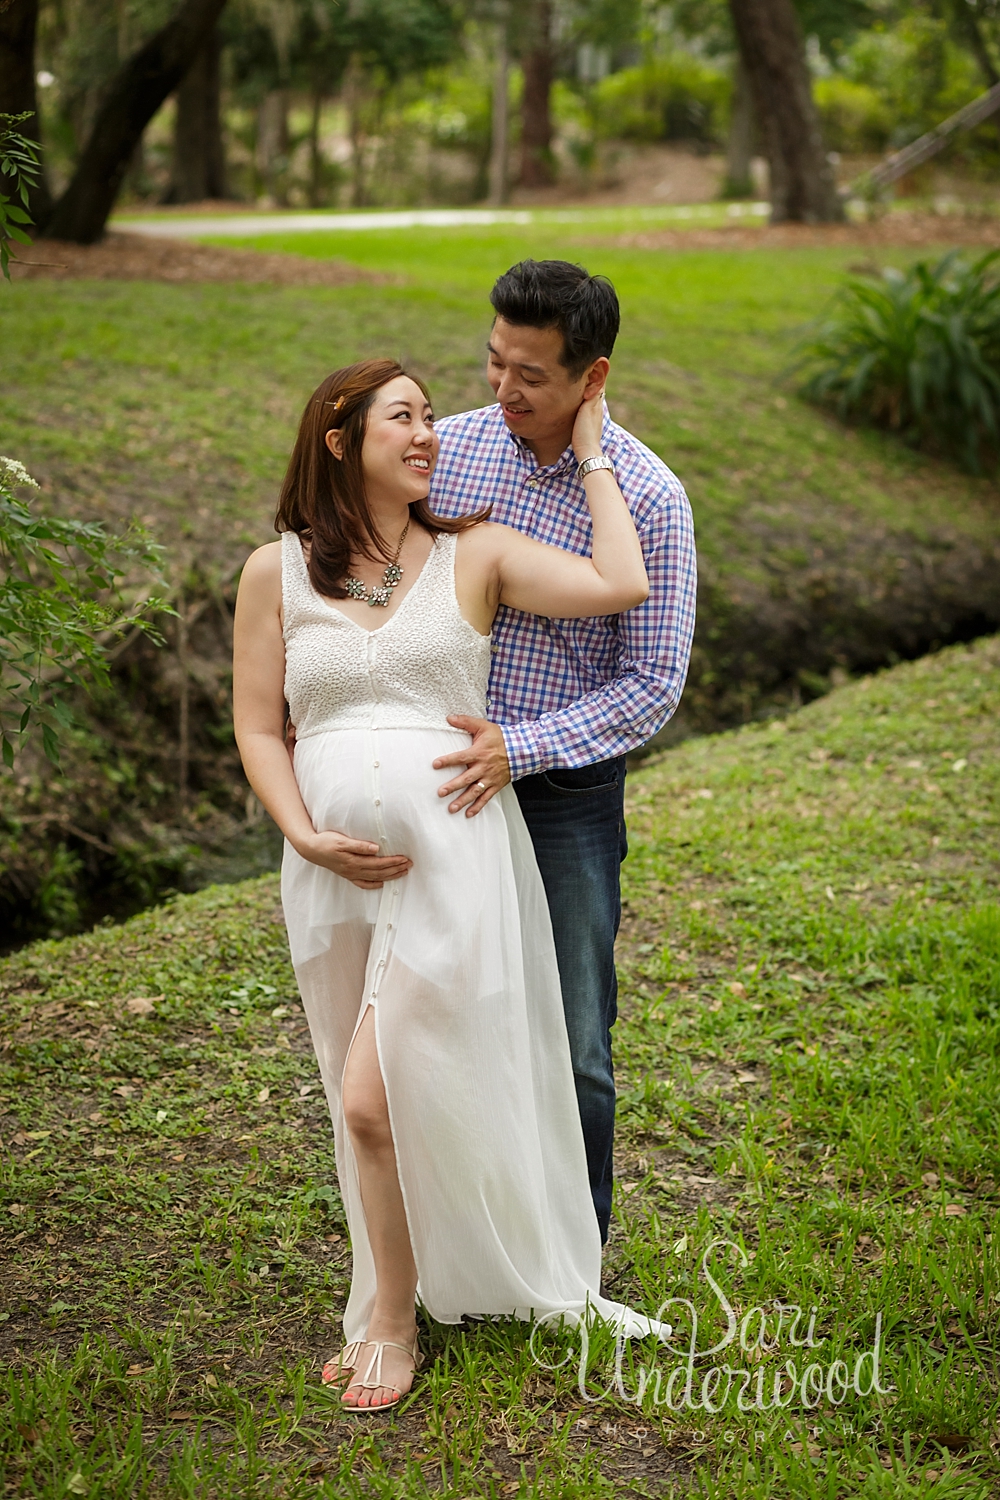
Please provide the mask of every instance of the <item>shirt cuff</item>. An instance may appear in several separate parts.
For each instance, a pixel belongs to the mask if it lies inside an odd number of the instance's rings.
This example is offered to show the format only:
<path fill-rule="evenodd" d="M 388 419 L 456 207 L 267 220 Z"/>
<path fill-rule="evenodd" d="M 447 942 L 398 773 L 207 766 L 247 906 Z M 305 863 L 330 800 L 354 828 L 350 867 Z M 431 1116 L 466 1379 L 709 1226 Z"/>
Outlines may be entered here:
<path fill-rule="evenodd" d="M 515 781 L 545 769 L 545 758 L 536 723 L 531 720 L 513 725 L 500 725 L 505 743 L 510 770 L 511 780 Z"/>

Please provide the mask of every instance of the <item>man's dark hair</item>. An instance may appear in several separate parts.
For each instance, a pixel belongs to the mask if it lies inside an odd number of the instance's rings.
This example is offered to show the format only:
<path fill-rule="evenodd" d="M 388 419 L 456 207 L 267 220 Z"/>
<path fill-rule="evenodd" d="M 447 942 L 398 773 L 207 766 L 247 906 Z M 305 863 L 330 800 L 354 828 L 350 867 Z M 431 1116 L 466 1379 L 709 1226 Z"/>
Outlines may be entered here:
<path fill-rule="evenodd" d="M 560 361 L 575 379 L 596 359 L 611 356 L 620 325 L 620 313 L 617 295 L 611 282 L 603 276 L 592 276 L 581 266 L 561 260 L 538 261 L 527 259 L 513 266 L 497 280 L 489 297 L 497 315 L 513 325 L 558 329 L 564 338 Z"/>

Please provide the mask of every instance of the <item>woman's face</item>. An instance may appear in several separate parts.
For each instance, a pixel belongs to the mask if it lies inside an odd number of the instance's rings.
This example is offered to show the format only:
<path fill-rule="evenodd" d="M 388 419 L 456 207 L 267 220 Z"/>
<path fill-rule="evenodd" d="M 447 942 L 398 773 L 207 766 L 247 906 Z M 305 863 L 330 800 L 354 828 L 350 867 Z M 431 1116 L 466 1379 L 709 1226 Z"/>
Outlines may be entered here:
<path fill-rule="evenodd" d="M 433 412 L 420 387 L 408 376 L 398 376 L 377 391 L 370 413 L 362 450 L 362 464 L 367 491 L 373 499 L 383 496 L 402 499 L 408 504 L 427 498 L 432 473 L 438 456 L 439 442 L 433 428 Z"/>

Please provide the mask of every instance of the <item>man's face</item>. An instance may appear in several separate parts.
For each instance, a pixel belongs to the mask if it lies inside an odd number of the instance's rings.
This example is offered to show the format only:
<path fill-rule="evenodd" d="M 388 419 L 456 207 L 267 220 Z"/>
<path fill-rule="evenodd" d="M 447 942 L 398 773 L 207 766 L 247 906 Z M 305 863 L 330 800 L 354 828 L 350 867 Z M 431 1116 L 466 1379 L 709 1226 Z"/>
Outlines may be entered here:
<path fill-rule="evenodd" d="M 497 316 L 488 343 L 487 378 L 500 404 L 508 428 L 532 446 L 538 442 L 548 446 L 555 439 L 563 439 L 563 447 L 568 444 L 575 416 L 583 399 L 593 372 L 589 369 L 574 379 L 560 360 L 564 338 L 557 328 L 538 328 L 511 324 Z M 605 366 L 608 361 L 596 361 Z"/>

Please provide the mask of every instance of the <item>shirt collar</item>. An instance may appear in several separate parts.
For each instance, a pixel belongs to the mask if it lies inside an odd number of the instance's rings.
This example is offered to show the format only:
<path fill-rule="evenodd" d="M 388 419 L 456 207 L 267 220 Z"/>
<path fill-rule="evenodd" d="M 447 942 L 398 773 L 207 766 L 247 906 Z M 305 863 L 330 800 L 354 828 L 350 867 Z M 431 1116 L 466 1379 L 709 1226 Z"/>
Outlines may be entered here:
<path fill-rule="evenodd" d="M 534 453 L 520 437 L 510 431 L 503 419 L 502 412 L 498 404 L 497 409 L 504 431 L 518 454 L 523 465 L 533 472 L 547 475 L 561 473 L 570 468 L 576 469 L 577 460 L 571 445 L 567 447 L 555 462 L 543 467 L 538 466 Z M 610 417 L 606 400 L 603 400 L 602 447 L 606 448 L 614 430 L 615 425 Z"/>

